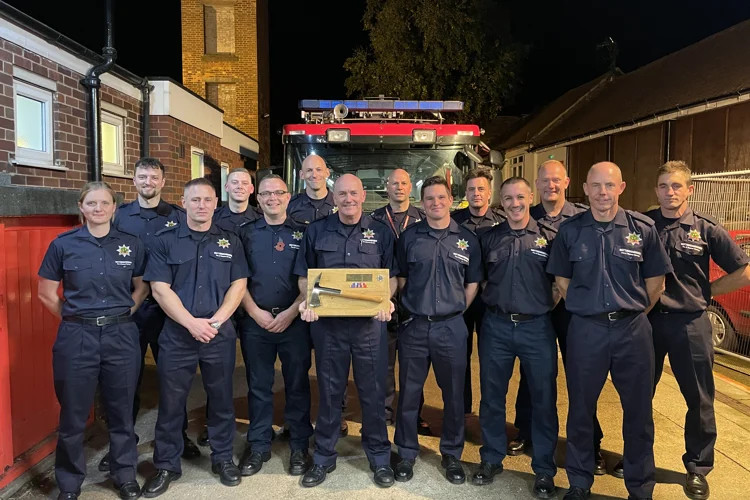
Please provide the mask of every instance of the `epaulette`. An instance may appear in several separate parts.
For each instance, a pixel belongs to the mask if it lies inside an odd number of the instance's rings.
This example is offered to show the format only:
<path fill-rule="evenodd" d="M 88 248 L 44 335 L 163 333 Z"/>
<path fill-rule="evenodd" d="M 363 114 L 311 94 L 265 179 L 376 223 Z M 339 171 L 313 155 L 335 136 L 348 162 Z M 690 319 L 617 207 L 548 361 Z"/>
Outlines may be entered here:
<path fill-rule="evenodd" d="M 82 226 L 78 226 L 74 228 L 59 234 L 56 238 L 61 238 L 63 237 L 71 234 L 78 231 L 81 227 Z"/>
<path fill-rule="evenodd" d="M 117 231 L 124 234 L 137 238 L 141 237 L 139 235 L 132 232 L 127 231 L 120 228 L 116 228 Z"/>
<path fill-rule="evenodd" d="M 586 213 L 585 210 L 584 212 L 580 212 L 562 220 L 559 226 L 561 227 L 570 223 L 576 220 Z M 558 231 L 559 233 L 559 228 Z"/>
<path fill-rule="evenodd" d="M 300 197 L 302 193 L 296 193 L 298 194 L 294 194 L 290 199 L 290 203 L 295 200 L 299 198 Z"/>
<path fill-rule="evenodd" d="M 372 218 L 372 214 L 368 214 L 367 217 L 378 224 L 380 224 L 387 227 L 390 231 L 390 228 L 385 222 L 373 217 Z"/>
<path fill-rule="evenodd" d="M 154 236 L 158 236 L 164 233 L 175 229 L 179 227 L 181 225 L 178 223 L 174 224 L 176 225 L 170 226 L 166 226 L 162 228 L 155 232 Z"/>
<path fill-rule="evenodd" d="M 308 226 L 304 222 L 294 218 L 294 217 L 287 216 L 287 219 L 292 222 L 292 225 L 295 226 L 306 228 Z"/>
<path fill-rule="evenodd" d="M 584 210 L 588 210 L 590 207 L 587 205 L 582 203 L 574 202 L 573 205 L 577 208 Z"/>
<path fill-rule="evenodd" d="M 646 215 L 639 212 L 630 210 L 626 210 L 626 213 L 633 217 L 634 218 L 650 226 L 654 226 L 655 224 L 654 220 L 649 217 Z"/>
<path fill-rule="evenodd" d="M 542 227 L 549 231 L 551 231 L 556 234 L 559 230 L 556 228 L 551 224 L 543 220 L 539 220 L 535 222 L 538 224 L 536 225 Z"/>
<path fill-rule="evenodd" d="M 414 228 L 418 227 L 423 221 L 424 223 L 424 219 L 420 222 L 414 223 L 409 225 L 401 231 L 400 235 L 402 236 L 408 232 L 414 230 Z M 459 225 L 459 227 L 463 227 L 461 226 Z"/>
<path fill-rule="evenodd" d="M 700 212 L 693 211 L 694 215 L 697 217 L 707 221 L 712 224 L 717 226 L 721 224 L 718 220 L 711 216 Z"/>

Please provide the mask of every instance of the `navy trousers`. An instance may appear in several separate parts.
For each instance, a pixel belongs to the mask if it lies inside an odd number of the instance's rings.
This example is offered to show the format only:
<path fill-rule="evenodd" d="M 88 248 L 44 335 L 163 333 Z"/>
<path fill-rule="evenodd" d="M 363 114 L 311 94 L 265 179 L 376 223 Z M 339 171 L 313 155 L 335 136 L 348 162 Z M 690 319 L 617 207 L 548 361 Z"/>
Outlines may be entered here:
<path fill-rule="evenodd" d="M 271 333 L 259 326 L 251 317 L 247 316 L 241 320 L 240 342 L 245 363 L 248 386 L 248 414 L 253 416 L 247 434 L 247 441 L 255 452 L 267 452 L 271 450 L 271 438 L 273 418 L 273 387 L 275 375 L 275 364 L 277 357 L 281 360 L 282 373 L 285 387 L 285 423 L 289 426 L 291 451 L 307 450 L 313 431 L 310 419 L 310 386 L 308 373 L 311 366 L 311 343 L 308 324 L 297 317 L 283 333 Z"/>
<path fill-rule="evenodd" d="M 654 428 L 652 413 L 652 403 L 654 372 L 654 348 L 651 326 L 645 314 L 641 313 L 616 321 L 600 320 L 576 315 L 572 316 L 568 341 L 567 385 L 569 397 L 569 410 L 567 424 L 567 444 L 566 467 L 570 485 L 590 490 L 593 483 L 594 457 L 592 421 L 598 399 L 609 372 L 620 398 L 623 411 L 624 465 L 625 485 L 630 495 L 639 498 L 651 498 L 655 483 L 655 470 L 653 446 Z"/>
<path fill-rule="evenodd" d="M 714 448 L 717 436 L 714 408 L 715 390 L 713 372 L 714 353 L 711 324 L 705 312 L 693 313 L 664 313 L 652 311 L 649 316 L 653 331 L 655 358 L 655 371 L 654 388 L 658 383 L 663 370 L 664 358 L 668 353 L 670 360 L 670 365 L 688 407 L 685 419 L 685 441 L 686 451 L 682 458 L 687 471 L 706 475 L 713 469 L 714 459 Z"/>
<path fill-rule="evenodd" d="M 514 323 L 487 310 L 479 340 L 480 377 L 481 383 L 480 423 L 482 432 L 481 460 L 496 464 L 501 464 L 507 453 L 506 418 L 506 397 L 516 358 L 520 360 L 521 366 L 525 369 L 532 398 L 533 410 L 531 428 L 534 444 L 533 448 L 532 469 L 537 474 L 555 475 L 557 470 L 554 460 L 559 428 L 557 412 L 557 349 L 554 332 L 549 315 L 538 316 L 532 320 Z"/>
<path fill-rule="evenodd" d="M 387 373 L 387 339 L 386 324 L 371 318 L 331 318 L 327 317 L 310 324 L 310 328 L 315 354 L 319 394 L 319 410 L 314 433 L 315 439 L 314 463 L 326 466 L 335 464 L 337 456 L 335 447 L 340 435 L 341 403 L 348 380 L 350 363 L 353 367 L 354 381 L 358 392 L 362 414 L 362 445 L 371 464 L 378 466 L 390 464 L 390 445 L 385 422 L 385 384 Z"/>
<path fill-rule="evenodd" d="M 466 343 L 467 331 L 461 315 L 444 321 L 430 322 L 423 317 L 415 317 L 403 324 L 399 336 L 398 358 L 399 362 L 399 384 L 400 388 L 394 441 L 398 447 L 400 456 L 404 459 L 414 460 L 419 453 L 418 432 L 417 428 L 420 405 L 420 399 L 431 363 L 443 397 L 444 411 L 440 451 L 442 455 L 451 455 L 460 459 L 464 445 L 464 378 L 466 367 Z"/>
<path fill-rule="evenodd" d="M 235 419 L 232 384 L 236 352 L 236 335 L 232 322 L 225 322 L 220 328 L 219 334 L 207 344 L 195 340 L 187 330 L 167 317 L 164 328 L 159 338 L 160 358 L 157 367 L 160 388 L 159 409 L 155 430 L 155 446 L 153 458 L 155 468 L 181 473 L 180 457 L 183 451 L 184 443 L 181 434 L 185 407 L 196 370 L 200 364 L 204 389 L 211 401 L 208 407 L 208 434 L 210 441 L 212 464 L 230 460 L 233 456 L 233 441 L 235 430 Z"/>
<path fill-rule="evenodd" d="M 464 413 L 468 414 L 472 412 L 473 404 L 473 394 L 471 368 L 471 358 L 473 351 L 475 332 L 477 336 L 481 333 L 482 321 L 486 307 L 479 294 L 473 301 L 463 315 L 467 330 L 468 331 L 466 357 L 467 361 L 465 370 L 464 387 Z"/>
<path fill-rule="evenodd" d="M 136 478 L 137 453 L 132 414 L 133 399 L 140 369 L 138 331 L 134 322 L 99 327 L 62 321 L 53 348 L 53 369 L 55 390 L 60 407 L 59 432 L 56 452 L 55 467 L 56 481 L 61 492 L 79 493 L 86 474 L 86 464 L 83 447 L 85 428 L 94 399 L 98 382 L 107 414 L 110 445 L 110 473 L 115 485 L 121 485 Z"/>
<path fill-rule="evenodd" d="M 394 409 L 394 403 L 396 399 L 396 386 L 395 369 L 397 358 L 398 334 L 398 326 L 388 323 L 388 374 L 386 384 L 386 395 L 385 399 L 386 415 L 387 420 L 395 418 Z M 419 413 L 421 419 L 422 410 L 424 403 L 424 391 L 421 391 Z"/>
<path fill-rule="evenodd" d="M 514 425 L 518 430 L 518 439 L 531 440 L 532 414 L 532 410 L 531 395 L 529 390 L 523 365 L 520 366 L 520 379 L 515 408 L 516 414 Z M 571 314 L 565 307 L 564 300 L 561 300 L 551 313 L 552 324 L 559 343 L 563 364 L 565 367 L 567 362 L 567 338 Z M 603 433 L 595 411 L 593 420 L 594 430 L 594 446 L 595 452 L 599 452 L 601 447 L 601 442 L 603 438 Z"/>

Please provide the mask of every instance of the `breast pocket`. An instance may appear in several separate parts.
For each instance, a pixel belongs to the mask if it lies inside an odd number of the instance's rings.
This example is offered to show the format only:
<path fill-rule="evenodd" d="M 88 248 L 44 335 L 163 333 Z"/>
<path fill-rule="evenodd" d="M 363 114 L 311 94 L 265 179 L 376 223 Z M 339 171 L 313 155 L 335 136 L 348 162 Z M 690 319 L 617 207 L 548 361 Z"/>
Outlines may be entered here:
<path fill-rule="evenodd" d="M 708 257 L 707 245 L 704 243 L 685 241 L 679 241 L 675 243 L 674 248 L 678 257 L 688 262 L 701 262 Z"/>
<path fill-rule="evenodd" d="M 597 262 L 596 255 L 596 248 L 592 248 L 588 243 L 576 243 L 570 248 L 569 255 L 569 260 L 573 266 L 573 276 L 571 282 L 571 288 L 580 287 L 588 289 L 592 278 L 596 272 L 595 266 Z"/>
<path fill-rule="evenodd" d="M 210 280 L 217 283 L 224 289 L 229 286 L 231 278 L 231 267 L 234 254 L 230 253 L 211 250 L 209 252 L 209 260 Z"/>
<path fill-rule="evenodd" d="M 130 287 L 135 264 L 131 258 L 114 258 L 108 261 L 107 271 L 108 277 L 111 281 L 110 285 L 114 284 L 115 281 L 119 286 Z"/>
<path fill-rule="evenodd" d="M 463 284 L 465 276 L 466 270 L 470 262 L 469 256 L 461 250 L 451 250 L 448 254 L 447 259 L 443 259 L 446 269 L 446 274 L 451 282 Z"/>
<path fill-rule="evenodd" d="M 615 245 L 613 249 L 613 254 L 619 258 L 627 261 L 636 263 L 643 262 L 643 251 L 642 247 L 624 247 L 626 246 Z"/>
<path fill-rule="evenodd" d="M 343 259 L 339 251 L 339 247 L 338 243 L 330 241 L 320 241 L 315 243 L 315 251 L 317 263 L 317 267 L 323 268 L 334 267 L 343 267 Z"/>
<path fill-rule="evenodd" d="M 182 285 L 182 288 L 191 289 L 195 279 L 195 268 L 194 268 L 196 257 L 194 253 L 194 247 L 181 247 L 176 245 L 167 256 L 166 261 L 172 270 L 172 280 L 173 288 Z"/>
<path fill-rule="evenodd" d="M 369 268 L 382 268 L 382 255 L 381 250 L 377 244 L 364 244 L 360 243 L 359 252 L 359 256 L 361 260 L 362 267 Z"/>
<path fill-rule="evenodd" d="M 500 283 L 503 279 L 505 272 L 506 264 L 511 250 L 510 247 L 505 247 L 500 249 L 488 252 L 486 259 L 485 259 L 487 271 L 487 281 L 493 283 Z"/>
<path fill-rule="evenodd" d="M 92 261 L 85 259 L 68 259 L 63 262 L 64 278 L 65 286 L 80 290 L 84 289 L 92 285 L 94 280 L 92 269 Z"/>

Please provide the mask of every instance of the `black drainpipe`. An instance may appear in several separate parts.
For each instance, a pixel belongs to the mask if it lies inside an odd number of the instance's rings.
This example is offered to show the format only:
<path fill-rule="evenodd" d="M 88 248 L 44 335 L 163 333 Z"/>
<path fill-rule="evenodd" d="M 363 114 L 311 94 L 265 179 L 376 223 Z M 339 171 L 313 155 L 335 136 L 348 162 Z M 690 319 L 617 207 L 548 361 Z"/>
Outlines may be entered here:
<path fill-rule="evenodd" d="M 671 144 L 673 132 L 672 130 L 674 121 L 672 120 L 667 120 L 664 129 L 664 137 L 663 142 L 664 146 L 663 153 L 663 161 L 666 162 L 671 159 Z"/>
<path fill-rule="evenodd" d="M 147 78 L 143 78 L 142 82 L 137 86 L 141 90 L 142 100 L 142 126 L 141 157 L 150 157 L 150 92 L 154 90 L 154 86 L 150 84 Z"/>
<path fill-rule="evenodd" d="M 106 0 L 106 45 L 102 50 L 103 62 L 91 68 L 86 76 L 79 82 L 89 90 L 90 97 L 89 102 L 89 116 L 88 125 L 90 151 L 92 181 L 102 181 L 102 154 L 100 120 L 101 116 L 99 88 L 101 84 L 100 75 L 108 72 L 114 65 L 117 54 L 113 46 L 114 42 L 112 7 L 112 0 Z"/>

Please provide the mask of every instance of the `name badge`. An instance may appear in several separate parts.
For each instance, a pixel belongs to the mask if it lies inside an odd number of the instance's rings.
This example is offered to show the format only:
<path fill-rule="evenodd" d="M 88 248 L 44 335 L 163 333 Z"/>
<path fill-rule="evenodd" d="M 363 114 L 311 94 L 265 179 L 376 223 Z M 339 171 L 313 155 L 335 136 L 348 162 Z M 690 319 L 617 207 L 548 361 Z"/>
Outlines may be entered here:
<path fill-rule="evenodd" d="M 466 264 L 469 264 L 470 260 L 468 256 L 461 254 L 453 252 L 452 255 L 455 259 Z"/>
<path fill-rule="evenodd" d="M 622 247 L 617 247 L 617 251 L 622 257 L 629 258 L 642 258 L 642 253 L 640 250 L 630 249 Z"/>
<path fill-rule="evenodd" d="M 701 245 L 697 245 L 692 243 L 686 242 L 680 242 L 680 249 L 687 254 L 697 256 L 702 256 L 704 253 L 704 247 Z"/>

